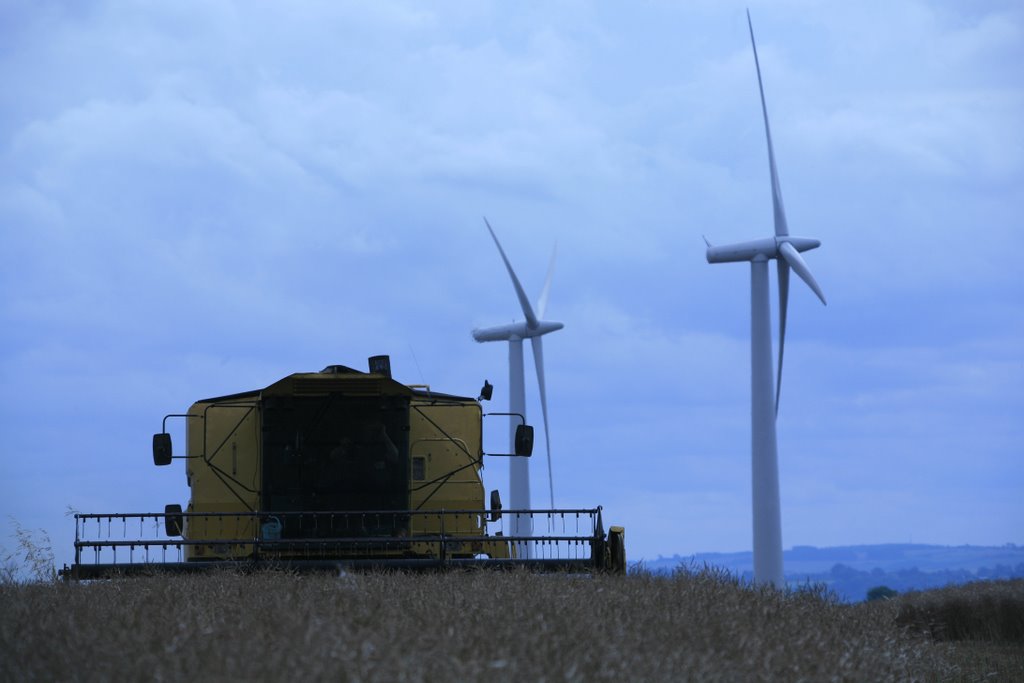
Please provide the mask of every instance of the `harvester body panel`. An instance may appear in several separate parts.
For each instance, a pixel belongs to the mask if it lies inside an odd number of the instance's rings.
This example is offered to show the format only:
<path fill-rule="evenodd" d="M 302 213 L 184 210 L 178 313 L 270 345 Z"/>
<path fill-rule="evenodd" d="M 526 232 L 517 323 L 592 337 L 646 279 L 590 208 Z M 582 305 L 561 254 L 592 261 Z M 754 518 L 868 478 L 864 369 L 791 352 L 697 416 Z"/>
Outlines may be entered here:
<path fill-rule="evenodd" d="M 261 476 L 260 414 L 258 397 L 198 401 L 190 407 L 186 421 L 186 477 L 192 495 L 187 508 L 188 513 L 244 513 L 258 508 L 260 503 L 258 486 Z M 186 559 L 243 557 L 252 554 L 252 547 L 226 546 L 220 540 L 251 538 L 257 534 L 256 519 L 219 514 L 214 524 L 194 524 L 195 516 L 185 515 L 183 527 L 183 538 L 210 541 L 210 545 L 186 546 Z"/>

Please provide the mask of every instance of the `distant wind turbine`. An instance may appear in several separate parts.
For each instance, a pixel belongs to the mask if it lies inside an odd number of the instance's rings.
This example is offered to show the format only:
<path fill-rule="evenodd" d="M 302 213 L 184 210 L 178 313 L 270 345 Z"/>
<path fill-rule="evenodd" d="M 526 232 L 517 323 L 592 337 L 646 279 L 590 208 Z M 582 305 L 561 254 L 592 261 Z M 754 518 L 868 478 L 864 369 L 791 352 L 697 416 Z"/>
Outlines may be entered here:
<path fill-rule="evenodd" d="M 824 304 L 826 298 L 799 253 L 819 247 L 820 240 L 789 236 L 775 161 L 754 34 L 748 9 L 747 15 L 757 74 L 767 141 L 774 212 L 774 237 L 723 246 L 707 246 L 708 263 L 751 261 L 751 344 L 753 549 L 755 582 L 784 585 L 776 425 L 781 384 L 790 274 L 790 268 L 805 282 Z M 779 301 L 779 347 L 777 377 L 774 387 L 768 272 L 768 262 L 771 258 L 777 262 Z"/>
<path fill-rule="evenodd" d="M 543 357 L 542 335 L 562 329 L 563 323 L 542 320 L 547 304 L 554 264 L 553 253 L 546 280 L 537 304 L 536 314 L 498 239 L 488 221 L 484 218 L 485 223 L 497 247 L 509 274 L 526 321 L 475 330 L 471 333 L 477 342 L 509 341 L 509 383 L 510 387 L 509 412 L 523 415 L 525 420 L 525 393 L 523 351 L 522 341 L 527 338 L 531 341 L 536 369 L 543 416 L 548 462 L 549 486 L 551 508 L 554 508 L 553 485 Z M 530 509 L 529 459 L 524 457 L 510 458 L 510 509 Z M 532 535 L 531 521 L 525 516 L 514 515 L 512 519 L 512 535 Z M 512 420 L 510 426 L 510 452 L 514 452 L 516 420 Z"/>

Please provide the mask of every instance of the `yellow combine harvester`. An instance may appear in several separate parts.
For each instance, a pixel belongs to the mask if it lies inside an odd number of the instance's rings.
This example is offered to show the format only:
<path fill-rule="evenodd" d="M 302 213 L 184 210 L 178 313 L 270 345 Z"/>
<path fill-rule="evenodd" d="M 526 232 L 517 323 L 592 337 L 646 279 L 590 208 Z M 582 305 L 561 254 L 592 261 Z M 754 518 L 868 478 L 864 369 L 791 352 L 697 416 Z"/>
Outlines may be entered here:
<path fill-rule="evenodd" d="M 295 569 L 379 568 L 406 569 L 450 566 L 527 567 L 536 570 L 625 571 L 624 531 L 616 526 L 605 533 L 600 508 L 564 510 L 502 510 L 499 493 L 492 490 L 487 506 L 482 475 L 484 455 L 527 457 L 532 453 L 533 429 L 524 423 L 517 426 L 514 454 L 483 453 L 481 400 L 489 398 L 489 383 L 478 399 L 438 393 L 393 381 L 387 356 L 371 357 L 369 373 L 334 364 L 320 372 L 292 374 L 262 389 L 197 401 L 186 413 L 165 416 L 163 430 L 153 437 L 153 463 L 162 466 L 183 458 L 191 497 L 186 509 L 168 504 L 163 513 L 76 514 L 75 563 L 61 572 L 66 578 L 83 579 L 143 571 L 193 571 L 222 566 L 285 566 Z M 173 455 L 167 419 L 185 420 L 186 455 Z M 504 535 L 504 521 L 514 516 L 533 533 L 518 536 Z"/>

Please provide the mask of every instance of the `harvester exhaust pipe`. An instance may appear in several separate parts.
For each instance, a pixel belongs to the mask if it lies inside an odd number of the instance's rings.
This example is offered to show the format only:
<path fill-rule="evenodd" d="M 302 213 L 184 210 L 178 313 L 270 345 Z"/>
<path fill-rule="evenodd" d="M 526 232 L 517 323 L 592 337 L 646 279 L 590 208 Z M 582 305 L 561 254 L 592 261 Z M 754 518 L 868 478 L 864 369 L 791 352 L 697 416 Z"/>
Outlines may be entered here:
<path fill-rule="evenodd" d="M 383 375 L 389 379 L 393 378 L 392 377 L 390 359 L 389 355 L 376 355 L 378 356 L 373 356 L 368 359 L 369 372 L 372 374 L 378 374 Z"/>

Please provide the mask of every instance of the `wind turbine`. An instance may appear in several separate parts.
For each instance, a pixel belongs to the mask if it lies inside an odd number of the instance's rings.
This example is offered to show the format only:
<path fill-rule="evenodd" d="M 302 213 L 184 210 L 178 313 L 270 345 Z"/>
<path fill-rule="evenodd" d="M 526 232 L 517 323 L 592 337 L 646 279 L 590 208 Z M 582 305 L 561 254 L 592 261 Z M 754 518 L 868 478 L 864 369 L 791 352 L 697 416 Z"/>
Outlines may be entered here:
<path fill-rule="evenodd" d="M 782 541 L 776 427 L 785 338 L 790 268 L 805 282 L 824 304 L 825 298 L 800 253 L 820 246 L 820 240 L 789 236 L 775 161 L 754 34 L 748 9 L 747 15 L 757 74 L 767 141 L 774 213 L 774 236 L 725 246 L 713 246 L 708 242 L 706 257 L 709 263 L 747 261 L 751 262 L 751 338 L 753 553 L 755 582 L 783 587 Z M 777 262 L 779 302 L 779 347 L 777 377 L 774 386 L 768 274 L 768 261 L 773 259 Z"/>
<path fill-rule="evenodd" d="M 548 463 L 549 485 L 551 508 L 554 508 L 553 486 L 543 356 L 542 335 L 562 329 L 563 323 L 542 320 L 546 308 L 554 264 L 553 253 L 546 280 L 537 304 L 537 313 L 533 309 L 526 294 L 489 222 L 484 218 L 485 223 L 499 251 L 510 277 L 526 320 L 498 326 L 473 330 L 472 334 L 476 342 L 509 341 L 509 383 L 510 389 L 509 412 L 522 415 L 525 421 L 525 395 L 523 349 L 523 339 L 530 339 L 533 350 L 543 415 Z M 529 459 L 524 457 L 510 458 L 510 509 L 515 510 L 525 510 L 530 508 Z M 532 521 L 527 515 L 513 515 L 511 534 L 517 536 L 527 536 L 532 534 Z M 510 441 L 513 445 L 509 452 L 514 452 L 515 429 L 518 425 L 515 420 L 510 420 Z"/>

